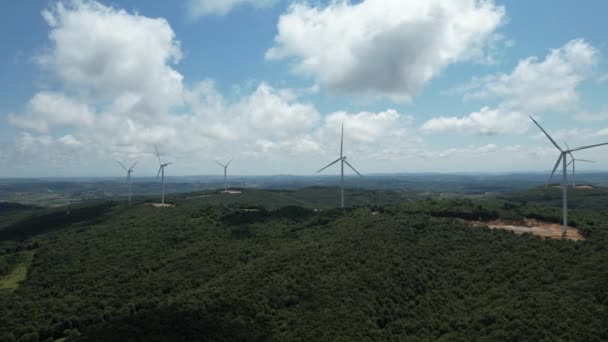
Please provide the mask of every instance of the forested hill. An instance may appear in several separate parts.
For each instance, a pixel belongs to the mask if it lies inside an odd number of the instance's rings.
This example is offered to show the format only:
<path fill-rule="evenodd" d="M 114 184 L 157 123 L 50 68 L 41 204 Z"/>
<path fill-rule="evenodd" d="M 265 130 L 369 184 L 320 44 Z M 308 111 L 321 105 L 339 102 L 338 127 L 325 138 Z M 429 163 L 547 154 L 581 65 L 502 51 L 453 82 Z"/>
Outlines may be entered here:
<path fill-rule="evenodd" d="M 138 340 L 281 341 L 304 340 L 336 341 L 387 340 L 566 340 L 597 341 L 608 340 L 608 215 L 600 211 L 572 210 L 572 218 L 587 240 L 577 242 L 551 240 L 465 225 L 461 219 L 483 220 L 501 217 L 519 218 L 533 215 L 551 221 L 559 221 L 560 209 L 531 203 L 463 200 L 423 200 L 390 205 L 369 205 L 344 211 L 333 209 L 318 211 L 297 206 L 267 209 L 248 205 L 210 203 L 208 198 L 178 199 L 176 207 L 158 208 L 140 203 L 130 208 L 118 203 L 94 203 L 66 211 L 39 212 L 28 219 L 40 223 L 50 214 L 60 225 L 29 232 L 22 236 L 6 235 L 0 243 L 0 340 Z M 20 221 L 0 228 L 9 230 L 24 224 Z"/>
<path fill-rule="evenodd" d="M 608 188 L 602 187 L 594 187 L 596 188 L 584 189 L 579 188 L 575 189 L 569 188 L 568 193 L 568 205 L 570 208 L 590 210 L 608 213 Z M 562 207 L 562 189 L 554 186 L 547 188 L 542 187 L 529 189 L 524 191 L 500 194 L 497 197 L 504 200 L 511 201 L 529 203 L 537 203 L 550 206 Z"/>

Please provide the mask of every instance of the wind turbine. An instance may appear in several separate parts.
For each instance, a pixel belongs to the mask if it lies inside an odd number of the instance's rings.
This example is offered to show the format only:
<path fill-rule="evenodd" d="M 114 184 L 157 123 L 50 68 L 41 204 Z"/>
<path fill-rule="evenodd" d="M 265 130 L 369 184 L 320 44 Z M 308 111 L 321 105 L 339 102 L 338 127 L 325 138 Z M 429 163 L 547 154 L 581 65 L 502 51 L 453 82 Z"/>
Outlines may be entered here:
<path fill-rule="evenodd" d="M 165 189 L 164 188 L 164 171 L 166 166 L 173 164 L 171 163 L 162 163 L 156 144 L 155 146 L 154 144 L 156 153 L 159 163 L 159 169 L 156 177 L 158 178 L 158 176 L 162 174 L 161 178 L 162 188 L 162 197 L 161 204 L 164 204 Z"/>
<path fill-rule="evenodd" d="M 343 142 L 344 130 L 342 124 L 341 136 L 340 153 L 340 157 L 315 173 L 318 173 L 339 162 L 341 162 L 341 208 L 344 208 L 344 164 L 348 165 L 349 167 L 361 177 L 363 176 L 346 160 L 347 158 L 343 154 Z"/>
<path fill-rule="evenodd" d="M 572 187 L 575 188 L 576 188 L 575 170 L 575 166 L 577 161 L 581 162 L 594 163 L 595 163 L 595 161 L 583 159 L 576 159 L 572 153 L 569 153 L 571 157 L 571 161 L 567 164 L 569 165 L 567 166 L 572 165 L 572 174 L 573 172 L 572 179 Z M 566 146 L 568 147 L 567 143 Z"/>
<path fill-rule="evenodd" d="M 131 187 L 131 174 L 133 171 L 133 169 L 137 163 L 136 161 L 131 167 L 127 169 L 125 165 L 119 161 L 116 162 L 119 164 L 120 164 L 122 168 L 126 171 L 127 171 L 128 192 L 128 197 L 129 205 L 133 204 L 132 203 L 131 196 L 132 196 Z"/>
<path fill-rule="evenodd" d="M 608 143 L 603 143 L 592 145 L 584 146 L 572 149 L 571 150 L 568 146 L 566 150 L 562 149 L 555 141 L 542 127 L 531 115 L 530 119 L 536 124 L 552 143 L 560 152 L 560 154 L 556 162 L 550 177 L 546 184 L 546 188 L 547 188 L 552 179 L 553 176 L 558 167 L 560 162 L 562 162 L 563 173 L 562 176 L 563 205 L 563 216 L 562 239 L 563 239 L 567 236 L 568 222 L 567 190 L 567 156 L 568 154 L 572 155 L 572 152 L 588 149 L 599 146 L 608 145 Z"/>
<path fill-rule="evenodd" d="M 227 190 L 227 171 L 228 167 L 232 161 L 232 158 L 226 165 L 219 163 L 221 162 L 216 161 L 217 164 L 224 168 L 224 182 L 225 188 L 224 192 L 228 191 Z"/>

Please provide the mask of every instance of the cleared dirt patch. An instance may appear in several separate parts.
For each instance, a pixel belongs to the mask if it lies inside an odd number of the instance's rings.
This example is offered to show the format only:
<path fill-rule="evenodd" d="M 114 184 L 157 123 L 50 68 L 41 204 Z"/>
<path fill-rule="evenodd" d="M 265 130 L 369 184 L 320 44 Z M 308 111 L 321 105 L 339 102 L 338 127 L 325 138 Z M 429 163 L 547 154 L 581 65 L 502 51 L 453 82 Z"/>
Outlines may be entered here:
<path fill-rule="evenodd" d="M 146 203 L 147 205 L 151 205 L 158 208 L 159 207 L 175 207 L 175 205 L 173 204 L 168 204 L 164 203 L 166 204 L 156 203 Z"/>
<path fill-rule="evenodd" d="M 573 188 L 575 189 L 594 189 L 594 187 L 589 185 L 578 185 Z M 552 188 L 561 189 L 563 189 L 563 186 L 561 185 L 552 185 Z"/>
<path fill-rule="evenodd" d="M 533 219 L 526 219 L 522 221 L 511 221 L 495 220 L 487 222 L 474 221 L 470 223 L 474 226 L 486 226 L 493 229 L 509 230 L 517 234 L 529 233 L 543 237 L 560 240 L 562 239 L 561 232 L 562 228 L 561 224 L 543 222 Z M 566 239 L 577 241 L 584 239 L 577 229 L 569 226 Z"/>

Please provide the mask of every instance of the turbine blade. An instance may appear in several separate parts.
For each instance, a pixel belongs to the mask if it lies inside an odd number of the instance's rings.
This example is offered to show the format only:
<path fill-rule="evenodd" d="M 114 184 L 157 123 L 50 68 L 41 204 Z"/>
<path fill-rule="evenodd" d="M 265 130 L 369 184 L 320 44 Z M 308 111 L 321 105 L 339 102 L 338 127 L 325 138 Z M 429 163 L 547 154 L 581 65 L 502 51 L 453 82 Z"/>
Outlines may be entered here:
<path fill-rule="evenodd" d="M 577 161 L 592 163 L 596 163 L 596 161 L 581 159 L 574 159 Z"/>
<path fill-rule="evenodd" d="M 571 161 L 567 163 L 567 167 L 568 166 L 574 163 L 575 160 L 573 158 Z"/>
<path fill-rule="evenodd" d="M 231 159 L 226 165 L 227 168 L 233 160 L 233 158 L 231 158 Z"/>
<path fill-rule="evenodd" d="M 156 176 L 156 178 L 158 178 L 161 172 L 161 170 L 163 167 L 164 166 L 160 166 L 158 170 L 158 172 Z"/>
<path fill-rule="evenodd" d="M 563 154 L 560 154 L 559 158 L 558 158 L 556 163 L 550 176 L 546 184 L 546 188 L 548 188 L 548 186 L 551 181 L 553 176 L 557 169 L 559 165 L 559 164 L 564 156 Z"/>
<path fill-rule="evenodd" d="M 541 130 L 548 138 L 553 144 L 553 145 L 561 151 L 563 152 L 562 148 L 556 143 L 553 139 L 542 127 L 532 116 L 529 116 L 530 118 Z"/>
<path fill-rule="evenodd" d="M 342 123 L 341 134 L 341 138 L 340 153 L 341 158 L 343 155 L 343 144 L 344 130 L 344 126 Z"/>
<path fill-rule="evenodd" d="M 361 177 L 363 177 L 348 161 L 344 160 L 345 163 L 355 172 Z"/>
<path fill-rule="evenodd" d="M 129 169 L 129 170 L 133 170 L 133 168 L 137 165 L 138 161 L 134 162 L 133 164 Z"/>
<path fill-rule="evenodd" d="M 331 163 L 321 169 L 316 172 L 316 173 L 320 173 L 322 171 L 335 164 L 341 160 L 343 159 L 341 158 L 339 158 L 337 159 Z"/>
<path fill-rule="evenodd" d="M 226 166 L 217 161 L 215 162 L 222 167 L 224 167 L 225 169 Z"/>
<path fill-rule="evenodd" d="M 602 144 L 598 144 L 586 146 L 580 147 L 570 150 L 570 152 L 572 152 L 587 149 L 600 146 L 608 145 L 608 143 L 600 143 Z"/>
<path fill-rule="evenodd" d="M 156 154 L 159 162 L 159 165 L 162 164 L 159 152 L 158 151 L 156 144 L 154 145 Z"/>
<path fill-rule="evenodd" d="M 117 160 L 115 161 L 126 171 L 128 171 L 126 167 L 125 168 L 124 164 Z"/>

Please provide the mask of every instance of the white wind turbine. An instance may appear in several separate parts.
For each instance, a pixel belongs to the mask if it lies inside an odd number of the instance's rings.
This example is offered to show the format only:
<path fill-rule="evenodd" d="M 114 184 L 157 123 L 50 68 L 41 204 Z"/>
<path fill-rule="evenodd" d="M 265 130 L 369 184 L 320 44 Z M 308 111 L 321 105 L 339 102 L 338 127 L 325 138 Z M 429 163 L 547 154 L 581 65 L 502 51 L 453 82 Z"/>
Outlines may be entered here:
<path fill-rule="evenodd" d="M 576 188 L 576 181 L 575 176 L 576 166 L 576 162 L 580 162 L 595 163 L 595 161 L 583 159 L 576 159 L 572 153 L 569 153 L 571 158 L 571 161 L 567 164 L 569 165 L 567 166 L 572 165 L 572 174 L 573 172 L 572 179 L 572 187 L 575 188 Z M 566 144 L 567 147 L 569 148 L 570 147 Z"/>
<path fill-rule="evenodd" d="M 159 163 L 159 167 L 158 172 L 156 177 L 158 178 L 158 176 L 162 174 L 161 178 L 162 188 L 162 197 L 161 204 L 164 204 L 165 191 L 164 186 L 164 171 L 166 166 L 173 164 L 171 163 L 162 163 L 156 144 L 155 146 L 154 144 L 156 153 Z"/>
<path fill-rule="evenodd" d="M 343 154 L 343 144 L 344 130 L 342 125 L 341 133 L 340 156 L 338 159 L 332 162 L 318 171 L 317 170 L 317 174 L 338 162 L 341 162 L 341 208 L 344 208 L 344 164 L 348 165 L 349 167 L 361 177 L 363 176 L 346 160 L 347 158 Z"/>
<path fill-rule="evenodd" d="M 227 171 L 228 167 L 232 161 L 232 159 L 226 164 L 225 165 L 217 161 L 215 162 L 219 165 L 224 168 L 224 183 L 225 187 L 224 192 L 228 191 L 227 190 Z"/>
<path fill-rule="evenodd" d="M 563 217 L 562 238 L 567 237 L 568 221 L 567 191 L 567 156 L 568 154 L 572 155 L 572 152 L 588 149 L 599 146 L 608 145 L 608 143 L 603 143 L 575 148 L 573 149 L 568 148 L 564 151 L 555 141 L 542 127 L 535 119 L 530 116 L 531 120 L 536 124 L 552 143 L 560 152 L 560 154 L 557 160 L 550 177 L 546 184 L 546 188 L 547 188 L 552 179 L 553 176 L 558 167 L 560 162 L 562 162 L 563 173 L 562 176 L 563 205 Z"/>
<path fill-rule="evenodd" d="M 127 172 L 128 192 L 128 197 L 129 205 L 133 204 L 131 199 L 132 195 L 131 188 L 132 190 L 131 183 L 131 174 L 133 171 L 133 169 L 137 163 L 136 161 L 131 167 L 127 169 L 125 165 L 119 161 L 116 162 L 121 165 L 122 168 Z"/>

